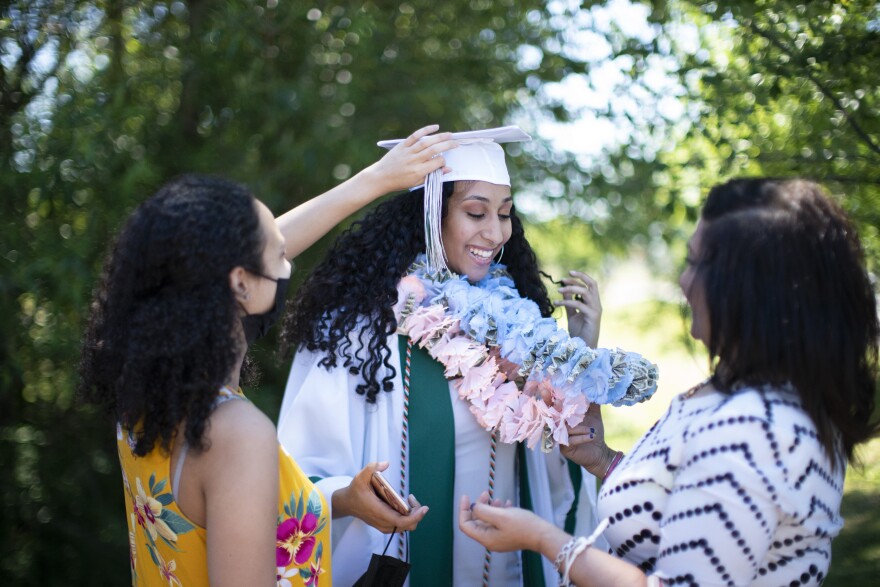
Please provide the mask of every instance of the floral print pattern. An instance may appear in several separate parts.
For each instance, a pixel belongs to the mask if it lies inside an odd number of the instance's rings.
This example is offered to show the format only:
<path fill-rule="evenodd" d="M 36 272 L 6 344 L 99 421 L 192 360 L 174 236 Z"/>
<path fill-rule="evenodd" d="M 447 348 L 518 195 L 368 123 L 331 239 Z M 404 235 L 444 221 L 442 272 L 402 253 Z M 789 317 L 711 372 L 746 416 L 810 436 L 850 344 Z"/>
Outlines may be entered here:
<path fill-rule="evenodd" d="M 276 575 L 277 579 L 277 587 L 292 587 L 291 579 L 299 575 L 298 571 L 294 568 L 288 569 L 285 567 L 278 567 Z"/>
<path fill-rule="evenodd" d="M 299 575 L 307 586 L 318 585 L 318 578 L 324 571 L 321 567 L 321 560 L 323 553 L 323 543 L 316 541 L 316 536 L 325 528 L 326 520 L 323 516 L 323 506 L 319 492 L 313 488 L 306 497 L 303 491 L 291 495 L 289 501 L 283 505 L 284 516 L 279 516 L 276 534 L 276 563 L 278 567 L 278 587 L 289 587 L 288 574 L 282 574 L 281 570 L 292 565 L 299 568 Z"/>
<path fill-rule="evenodd" d="M 130 516 L 129 531 L 128 535 L 129 539 L 130 571 L 131 570 L 133 580 L 136 584 L 137 550 L 137 546 L 136 535 L 133 529 L 136 527 L 135 516 L 136 515 L 132 514 Z"/>
<path fill-rule="evenodd" d="M 169 587 L 183 587 L 181 582 L 175 573 L 176 569 L 176 561 L 172 559 L 166 563 L 159 552 L 151 549 L 151 554 L 154 555 L 154 560 L 159 568 L 159 573 L 165 583 L 166 581 Z"/>
<path fill-rule="evenodd" d="M 319 577 L 324 571 L 321 567 L 321 557 L 319 556 L 315 559 L 315 563 L 311 564 L 309 571 L 310 577 L 307 577 L 305 583 L 306 586 L 317 586 Z"/>
<path fill-rule="evenodd" d="M 207 562 L 207 531 L 186 518 L 175 501 L 171 489 L 171 457 L 159 448 L 142 457 L 134 454 L 137 434 L 118 425 L 116 431 L 118 455 L 120 460 L 125 499 L 132 585 L 138 587 L 189 587 L 208 583 Z M 288 454 L 279 446 L 279 499 L 276 532 L 276 578 L 278 587 L 332 586 L 329 511 L 321 494 Z M 241 392 L 224 388 L 219 396 L 234 396 L 245 399 Z"/>
<path fill-rule="evenodd" d="M 162 538 L 169 542 L 177 542 L 177 535 L 162 518 L 163 510 L 162 503 L 153 497 L 145 494 L 140 478 L 136 478 L 137 494 L 135 497 L 135 510 L 138 524 L 146 529 L 153 543 L 157 539 L 157 535 L 161 535 Z"/>
<path fill-rule="evenodd" d="M 302 565 L 311 558 L 315 543 L 314 532 L 317 526 L 317 517 L 308 512 L 301 520 L 290 518 L 281 523 L 278 527 L 277 532 L 276 563 L 280 566 L 288 566 L 293 562 L 297 565 Z"/>
<path fill-rule="evenodd" d="M 124 488 L 131 508 L 129 516 L 129 530 L 128 534 L 133 585 L 140 585 L 144 580 L 146 584 L 155 584 L 137 574 L 138 564 L 138 529 L 145 542 L 145 548 L 156 568 L 160 580 L 159 584 L 171 587 L 185 587 L 177 574 L 177 560 L 162 554 L 159 545 L 164 545 L 172 552 L 182 552 L 178 547 L 179 537 L 196 529 L 193 524 L 167 506 L 174 501 L 166 479 L 157 480 L 155 472 L 151 473 L 145 486 L 141 476 L 134 476 L 134 488 L 126 472 L 123 442 L 131 459 L 135 459 L 130 435 L 119 428 L 117 434 L 120 461 L 123 465 L 122 475 Z"/>

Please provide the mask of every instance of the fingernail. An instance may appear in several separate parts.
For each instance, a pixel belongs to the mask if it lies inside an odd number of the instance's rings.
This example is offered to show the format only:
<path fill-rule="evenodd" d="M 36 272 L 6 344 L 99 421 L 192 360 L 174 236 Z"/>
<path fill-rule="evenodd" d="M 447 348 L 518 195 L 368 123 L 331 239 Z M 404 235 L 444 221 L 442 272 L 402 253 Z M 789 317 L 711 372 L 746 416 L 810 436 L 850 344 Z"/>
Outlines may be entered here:
<path fill-rule="evenodd" d="M 570 272 L 569 270 L 569 274 L 572 276 L 576 275 L 575 274 L 575 271 L 571 270 Z"/>
<path fill-rule="evenodd" d="M 595 436 L 592 432 L 589 436 L 591 440 L 594 439 Z"/>
<path fill-rule="evenodd" d="M 473 511 L 476 504 L 476 502 L 472 502 L 470 505 L 470 510 Z"/>
<path fill-rule="evenodd" d="M 594 433 L 595 432 L 595 428 L 593 427 L 590 428 L 590 433 Z"/>

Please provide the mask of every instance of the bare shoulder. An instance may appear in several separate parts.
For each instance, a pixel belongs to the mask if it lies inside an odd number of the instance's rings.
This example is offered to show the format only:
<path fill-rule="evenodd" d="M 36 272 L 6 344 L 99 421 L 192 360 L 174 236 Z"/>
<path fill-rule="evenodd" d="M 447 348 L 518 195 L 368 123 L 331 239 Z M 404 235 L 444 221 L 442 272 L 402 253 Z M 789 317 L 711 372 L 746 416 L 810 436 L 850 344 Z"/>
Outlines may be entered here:
<path fill-rule="evenodd" d="M 243 459 L 257 458 L 261 455 L 271 455 L 274 460 L 277 456 L 277 441 L 275 427 L 269 418 L 260 410 L 250 402 L 241 400 L 231 400 L 223 403 L 211 414 L 205 434 L 208 448 L 206 456 L 209 460 L 220 459 L 226 464 Z"/>

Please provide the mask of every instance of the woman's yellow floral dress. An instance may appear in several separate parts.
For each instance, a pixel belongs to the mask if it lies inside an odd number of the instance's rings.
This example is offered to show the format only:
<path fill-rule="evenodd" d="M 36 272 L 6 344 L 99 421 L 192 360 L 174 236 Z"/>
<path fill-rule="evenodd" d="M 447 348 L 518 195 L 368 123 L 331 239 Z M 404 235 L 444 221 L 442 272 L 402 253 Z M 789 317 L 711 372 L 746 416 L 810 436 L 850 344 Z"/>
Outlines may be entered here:
<path fill-rule="evenodd" d="M 133 453 L 134 439 L 122 426 L 117 426 L 117 446 L 122 470 L 128 522 L 132 585 L 140 587 L 187 587 L 208 585 L 206 530 L 189 520 L 180 510 L 172 495 L 169 455 L 157 448 L 144 457 L 138 457 Z M 280 486 L 276 546 L 277 581 L 279 587 L 332 585 L 330 569 L 330 525 L 329 512 L 324 498 L 292 458 L 279 446 Z M 241 391 L 222 388 L 219 401 L 236 398 L 245 399 Z"/>

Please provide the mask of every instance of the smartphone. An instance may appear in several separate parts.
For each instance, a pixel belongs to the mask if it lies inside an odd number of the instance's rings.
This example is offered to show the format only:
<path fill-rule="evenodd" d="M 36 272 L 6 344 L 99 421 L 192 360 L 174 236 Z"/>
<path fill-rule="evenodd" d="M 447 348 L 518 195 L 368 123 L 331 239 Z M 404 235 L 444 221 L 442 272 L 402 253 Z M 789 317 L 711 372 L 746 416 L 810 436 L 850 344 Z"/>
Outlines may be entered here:
<path fill-rule="evenodd" d="M 407 502 L 396 492 L 388 481 L 382 476 L 380 472 L 376 471 L 371 475 L 371 484 L 377 496 L 385 502 L 396 511 L 402 515 L 408 515 L 411 509 Z"/>

